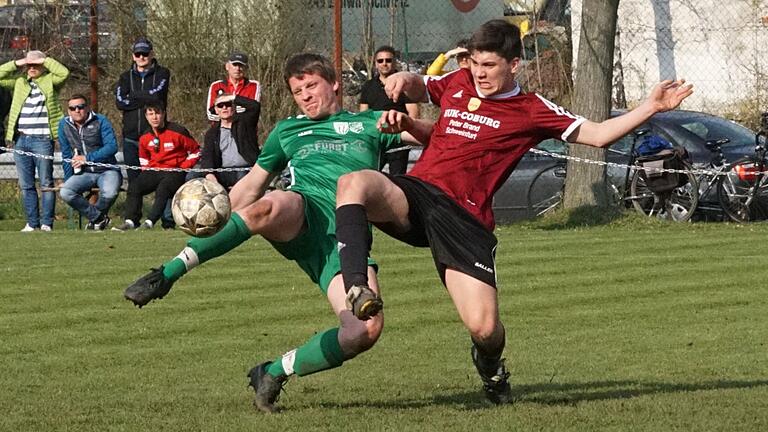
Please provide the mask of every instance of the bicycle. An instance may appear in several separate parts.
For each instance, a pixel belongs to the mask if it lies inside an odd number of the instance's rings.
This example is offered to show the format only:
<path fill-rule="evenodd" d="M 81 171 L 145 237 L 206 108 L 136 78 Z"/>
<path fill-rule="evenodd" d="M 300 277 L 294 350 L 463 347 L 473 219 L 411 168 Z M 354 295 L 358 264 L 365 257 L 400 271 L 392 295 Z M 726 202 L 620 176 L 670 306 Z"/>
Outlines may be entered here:
<path fill-rule="evenodd" d="M 768 164 L 766 160 L 768 133 L 768 113 L 762 113 L 761 128 L 755 136 L 755 155 L 741 158 L 728 166 L 718 183 L 718 196 L 724 211 L 729 218 L 736 222 L 747 222 L 757 220 L 763 220 L 768 218 L 768 178 L 765 171 Z"/>
<path fill-rule="evenodd" d="M 656 217 L 681 222 L 688 221 L 693 215 L 699 202 L 698 181 L 693 173 L 691 164 L 677 153 L 677 149 L 657 156 L 645 158 L 638 155 L 636 149 L 638 140 L 650 132 L 649 128 L 634 131 L 634 139 L 630 152 L 630 160 L 628 164 L 624 191 L 629 190 L 629 195 L 621 198 L 625 201 L 630 203 L 638 211 L 650 217 Z M 653 161 L 655 166 L 664 167 L 664 159 L 668 157 L 679 159 L 676 169 L 684 172 L 661 172 L 653 170 L 646 171 L 643 167 Z"/>
<path fill-rule="evenodd" d="M 542 216 L 549 213 L 558 207 L 562 200 L 566 174 L 566 163 L 562 160 L 555 160 L 554 165 L 539 170 L 534 176 L 528 189 L 526 197 L 528 217 L 531 218 Z M 561 182 L 562 186 L 554 190 L 549 185 L 553 183 Z"/>

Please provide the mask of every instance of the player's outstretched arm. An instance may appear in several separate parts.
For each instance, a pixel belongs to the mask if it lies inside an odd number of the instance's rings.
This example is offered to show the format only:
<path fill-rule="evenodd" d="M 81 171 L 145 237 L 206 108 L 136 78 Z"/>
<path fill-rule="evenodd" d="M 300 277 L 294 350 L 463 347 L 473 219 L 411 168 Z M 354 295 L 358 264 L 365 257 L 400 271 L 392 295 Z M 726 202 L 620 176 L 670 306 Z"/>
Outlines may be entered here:
<path fill-rule="evenodd" d="M 647 99 L 639 106 L 626 114 L 598 123 L 590 121 L 585 122 L 568 137 L 568 141 L 599 147 L 606 147 L 649 119 L 654 113 L 667 111 L 677 108 L 683 100 L 693 93 L 692 84 L 685 84 L 685 80 L 674 81 L 666 80 L 655 86 Z"/>
<path fill-rule="evenodd" d="M 391 134 L 400 133 L 402 140 L 407 142 L 422 145 L 427 145 L 434 125 L 432 121 L 411 118 L 409 115 L 395 110 L 390 110 L 383 112 L 377 123 L 377 128 L 383 133 L 387 133 Z"/>
<path fill-rule="evenodd" d="M 265 170 L 257 163 L 253 167 L 248 174 L 235 184 L 229 194 L 231 206 L 233 212 L 248 206 L 256 201 L 263 196 L 268 185 L 275 175 Z"/>
<path fill-rule="evenodd" d="M 406 72 L 398 72 L 386 78 L 384 88 L 387 96 L 396 102 L 400 99 L 401 95 L 405 94 L 412 102 L 428 102 L 425 83 L 422 76 L 414 73 Z"/>

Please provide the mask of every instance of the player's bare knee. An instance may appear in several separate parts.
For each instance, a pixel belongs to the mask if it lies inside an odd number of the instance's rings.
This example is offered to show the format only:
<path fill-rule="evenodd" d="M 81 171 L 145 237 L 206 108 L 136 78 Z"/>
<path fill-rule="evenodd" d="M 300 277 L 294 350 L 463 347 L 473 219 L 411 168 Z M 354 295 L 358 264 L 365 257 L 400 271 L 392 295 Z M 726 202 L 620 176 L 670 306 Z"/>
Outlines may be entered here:
<path fill-rule="evenodd" d="M 355 317 L 351 313 L 346 317 L 342 318 L 341 327 L 341 341 L 346 353 L 355 355 L 359 354 L 373 347 L 382 333 L 383 327 L 383 318 L 378 316 L 366 321 L 361 321 Z"/>
<path fill-rule="evenodd" d="M 477 317 L 479 318 L 465 321 L 465 325 L 474 340 L 482 341 L 489 340 L 495 337 L 497 329 L 497 322 L 486 317 Z"/>
<path fill-rule="evenodd" d="M 369 171 L 357 171 L 340 176 L 337 182 L 337 202 L 339 199 L 343 202 L 347 201 L 354 202 L 365 202 L 365 192 L 360 186 L 367 184 L 370 176 Z"/>
<path fill-rule="evenodd" d="M 357 183 L 358 172 L 353 172 L 342 175 L 338 178 L 337 183 L 337 197 L 348 197 L 355 192 L 355 186 Z"/>

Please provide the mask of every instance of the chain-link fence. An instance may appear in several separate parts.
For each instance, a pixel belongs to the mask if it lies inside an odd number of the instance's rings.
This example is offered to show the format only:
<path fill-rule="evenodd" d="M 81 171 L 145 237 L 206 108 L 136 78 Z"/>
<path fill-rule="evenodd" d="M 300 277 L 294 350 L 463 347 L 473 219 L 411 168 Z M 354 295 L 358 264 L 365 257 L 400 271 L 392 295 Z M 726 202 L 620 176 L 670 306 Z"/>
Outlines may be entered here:
<path fill-rule="evenodd" d="M 111 119 L 120 137 L 121 114 L 115 107 L 114 88 L 120 74 L 131 66 L 131 44 L 137 36 L 148 35 L 153 41 L 157 61 L 171 70 L 168 117 L 186 126 L 200 142 L 208 124 L 205 113 L 206 94 L 210 82 L 224 78 L 224 63 L 228 54 L 236 49 L 250 54 L 249 77 L 262 83 L 261 142 L 277 120 L 297 112 L 282 79 L 282 63 L 290 54 L 309 49 L 332 57 L 335 37 L 333 0 L 243 0 L 223 5 L 206 0 L 98 0 L 98 109 Z M 726 3 L 712 0 L 624 0 L 620 3 L 615 84 L 615 103 L 631 106 L 639 101 L 660 78 L 684 77 L 696 85 L 696 93 L 683 106 L 737 119 L 752 127 L 765 102 L 765 51 L 768 46 L 768 0 L 732 0 Z M 524 63 L 519 78 L 525 90 L 536 91 L 566 106 L 570 105 L 572 53 L 577 52 L 571 34 L 577 34 L 582 0 L 342 0 L 343 79 L 345 109 L 356 109 L 360 84 L 372 76 L 372 54 L 379 45 L 390 45 L 398 49 L 401 69 L 422 72 L 437 55 L 450 49 L 486 20 L 505 17 L 524 29 Z M 62 99 L 76 92 L 88 94 L 90 0 L 22 1 L 0 8 L 0 62 L 21 57 L 28 49 L 41 49 L 68 66 L 74 72 L 61 94 Z M 12 156 L 0 154 L 0 218 L 21 215 Z"/>

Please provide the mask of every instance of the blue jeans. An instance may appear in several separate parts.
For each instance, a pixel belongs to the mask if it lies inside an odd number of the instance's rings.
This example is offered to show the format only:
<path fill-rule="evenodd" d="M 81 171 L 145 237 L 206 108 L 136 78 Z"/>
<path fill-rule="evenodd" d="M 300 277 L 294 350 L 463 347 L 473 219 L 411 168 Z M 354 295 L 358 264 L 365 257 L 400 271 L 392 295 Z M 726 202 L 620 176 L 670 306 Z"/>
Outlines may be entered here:
<path fill-rule="evenodd" d="M 41 224 L 53 226 L 55 207 L 55 193 L 51 191 L 41 192 L 41 210 L 38 206 L 38 196 L 35 181 L 35 172 L 39 178 L 41 188 L 53 188 L 53 163 L 52 159 L 46 159 L 14 153 L 14 159 L 17 169 L 19 185 L 22 192 L 22 201 L 28 225 L 37 229 Z M 53 141 L 47 137 L 22 135 L 16 140 L 15 149 L 48 156 L 53 156 Z"/>
<path fill-rule="evenodd" d="M 117 197 L 122 181 L 122 174 L 117 170 L 109 170 L 99 173 L 83 172 L 77 175 L 73 175 L 61 186 L 60 195 L 64 201 L 83 215 L 91 222 L 97 220 L 103 213 L 105 216 Z M 95 205 L 91 205 L 88 200 L 83 197 L 83 193 L 89 191 L 94 187 L 99 187 L 99 197 Z"/>

